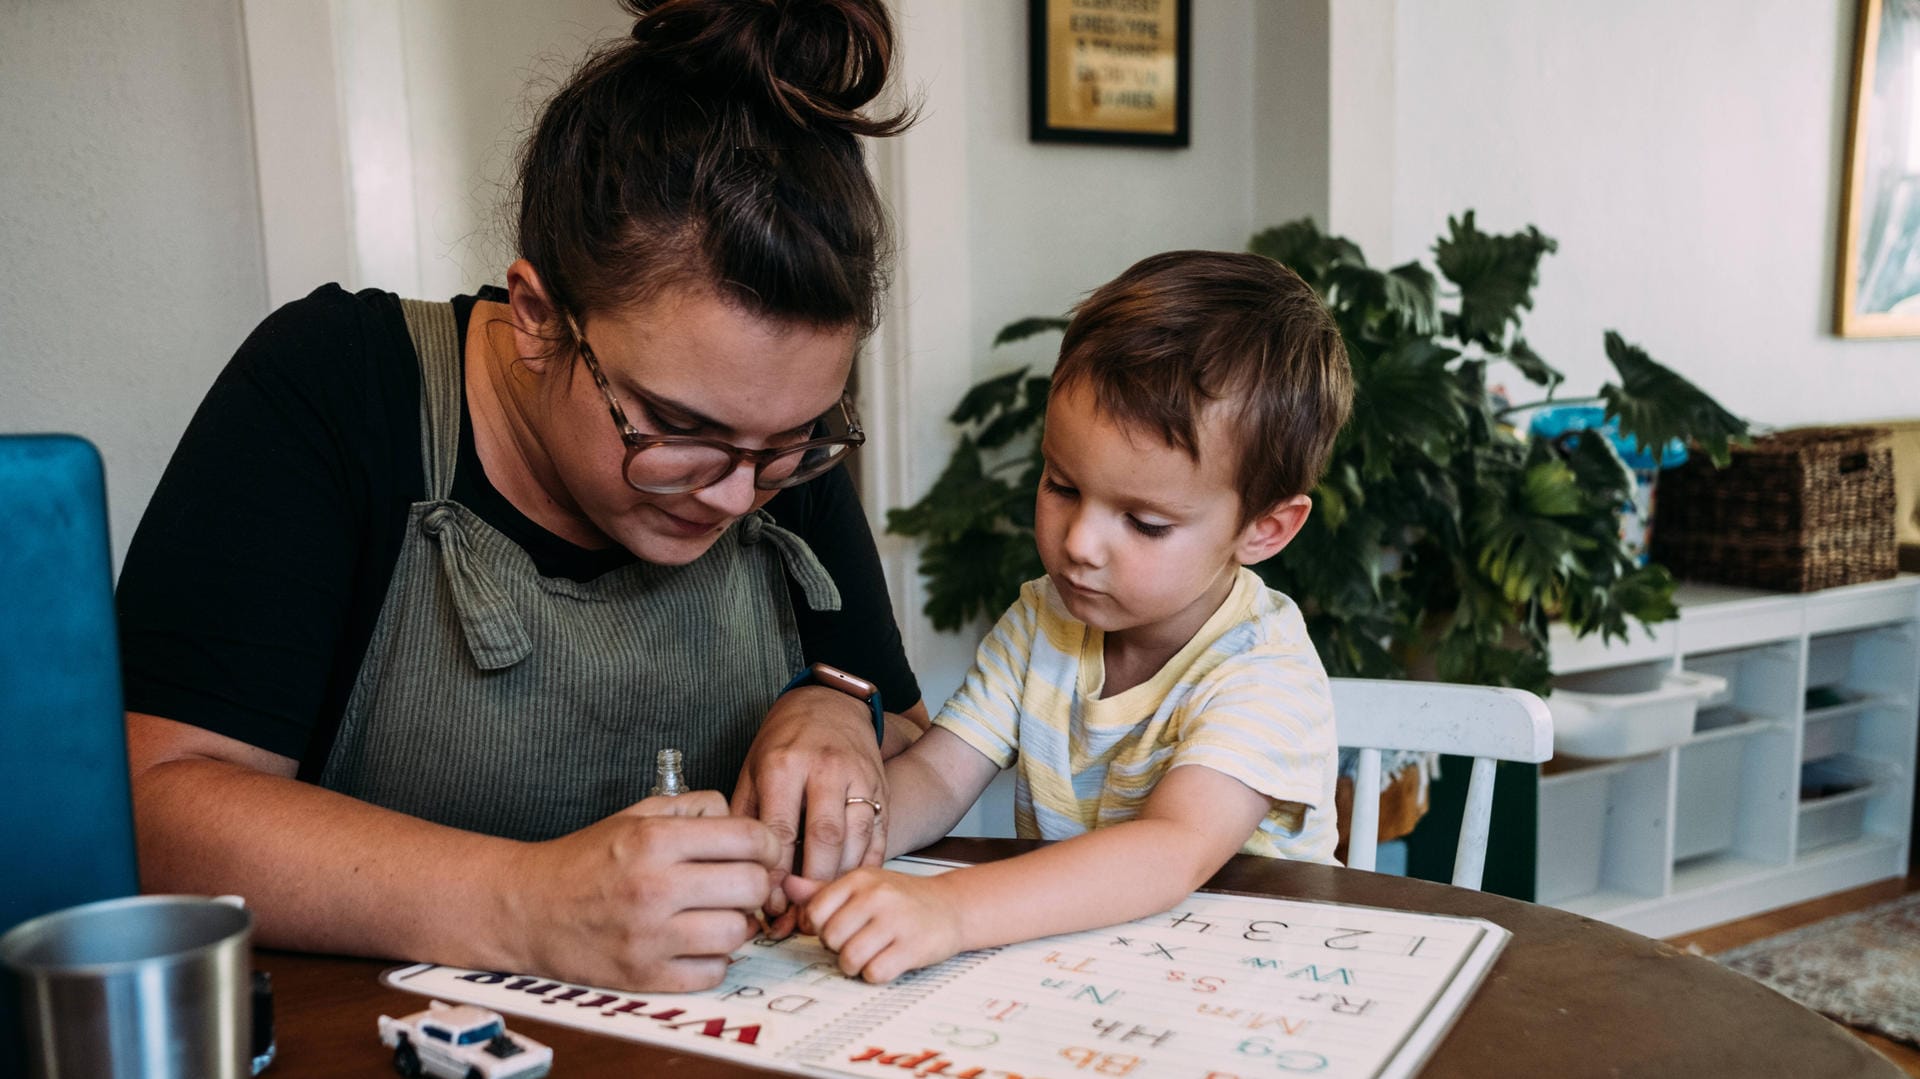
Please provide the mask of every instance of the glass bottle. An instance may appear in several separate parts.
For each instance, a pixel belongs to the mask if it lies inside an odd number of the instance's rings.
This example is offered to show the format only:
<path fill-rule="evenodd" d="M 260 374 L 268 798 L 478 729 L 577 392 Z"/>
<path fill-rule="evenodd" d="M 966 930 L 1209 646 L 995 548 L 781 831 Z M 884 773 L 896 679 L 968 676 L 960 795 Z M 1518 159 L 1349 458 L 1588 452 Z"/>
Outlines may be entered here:
<path fill-rule="evenodd" d="M 686 793 L 688 789 L 682 770 L 683 761 L 681 751 L 669 748 L 659 750 L 656 756 L 656 765 L 654 785 L 649 792 L 650 796 L 673 796 Z"/>

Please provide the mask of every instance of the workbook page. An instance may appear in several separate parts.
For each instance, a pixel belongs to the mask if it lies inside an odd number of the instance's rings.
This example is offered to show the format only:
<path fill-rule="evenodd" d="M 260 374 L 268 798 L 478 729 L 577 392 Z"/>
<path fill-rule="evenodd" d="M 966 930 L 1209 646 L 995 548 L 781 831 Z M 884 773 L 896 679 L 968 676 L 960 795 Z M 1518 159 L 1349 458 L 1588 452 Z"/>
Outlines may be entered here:
<path fill-rule="evenodd" d="M 1333 904 L 1201 892 L 1166 913 L 1118 926 L 967 953 L 878 987 L 845 977 L 817 939 L 759 940 L 739 950 L 722 986 L 697 994 L 649 994 L 607 990 L 508 973 L 419 965 L 390 972 L 385 980 L 403 989 L 616 1036 L 807 1075 L 982 1079 L 1102 1076 L 1243 1079 L 1254 1075 L 1399 1076 L 1412 1075 L 1456 1016 L 1510 935 L 1487 921 Z M 926 875 L 951 867 L 903 858 L 888 867 Z"/>

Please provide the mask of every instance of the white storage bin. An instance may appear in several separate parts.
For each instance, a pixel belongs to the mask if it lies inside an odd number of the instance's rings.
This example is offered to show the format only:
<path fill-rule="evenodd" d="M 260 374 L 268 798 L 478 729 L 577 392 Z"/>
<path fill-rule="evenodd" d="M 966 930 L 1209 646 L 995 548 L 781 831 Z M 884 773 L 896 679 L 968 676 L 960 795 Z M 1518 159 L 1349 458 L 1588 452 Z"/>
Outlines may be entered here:
<path fill-rule="evenodd" d="M 1537 903 L 1549 904 L 1594 892 L 1598 887 L 1603 854 L 1611 770 L 1566 772 L 1540 778 L 1537 817 L 1539 835 L 1546 840 L 1539 844 L 1536 872 Z"/>
<path fill-rule="evenodd" d="M 1702 734 L 1728 727 L 1736 726 L 1749 722 L 1751 717 L 1737 708 L 1731 707 L 1708 707 L 1703 703 L 1701 710 L 1697 712 L 1694 727 L 1695 734 Z"/>
<path fill-rule="evenodd" d="M 1736 736 L 1716 739 L 1682 747 L 1679 752 L 1675 814 L 1674 859 L 1682 860 L 1725 850 L 1733 845 L 1740 800 L 1740 779 L 1743 760 L 1750 739 Z"/>
<path fill-rule="evenodd" d="M 1556 754 L 1606 759 L 1651 754 L 1686 740 L 1693 732 L 1694 716 L 1701 700 L 1727 692 L 1727 680 L 1716 675 L 1667 669 L 1662 665 L 1644 665 L 1584 673 L 1560 678 L 1547 702 L 1553 721 Z"/>
<path fill-rule="evenodd" d="M 1799 810 L 1799 828 L 1796 850 L 1803 852 L 1859 838 L 1863 831 L 1866 802 L 1873 792 L 1872 775 L 1851 758 L 1840 757 L 1803 764 L 1801 778 L 1803 790 L 1831 784 L 1845 785 L 1850 788 L 1822 796 L 1802 799 Z"/>
<path fill-rule="evenodd" d="M 1702 699 L 1698 707 L 1703 710 L 1721 708 L 1734 702 L 1736 685 L 1743 659 L 1748 653 L 1728 652 L 1689 657 L 1684 662 L 1686 670 L 1696 673 L 1711 675 L 1723 679 L 1726 684 L 1721 690 Z"/>

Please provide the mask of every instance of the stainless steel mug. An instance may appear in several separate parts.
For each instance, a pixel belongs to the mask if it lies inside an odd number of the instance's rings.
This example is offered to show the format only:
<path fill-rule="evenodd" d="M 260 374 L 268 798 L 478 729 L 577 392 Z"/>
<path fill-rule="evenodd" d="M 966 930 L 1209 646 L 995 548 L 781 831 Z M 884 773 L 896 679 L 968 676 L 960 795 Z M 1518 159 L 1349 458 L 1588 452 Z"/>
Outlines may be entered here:
<path fill-rule="evenodd" d="M 244 1079 L 251 1075 L 251 915 L 234 897 L 138 896 L 70 907 L 24 922 L 0 937 L 0 959 L 17 977 L 30 1076 L 42 1079 Z"/>

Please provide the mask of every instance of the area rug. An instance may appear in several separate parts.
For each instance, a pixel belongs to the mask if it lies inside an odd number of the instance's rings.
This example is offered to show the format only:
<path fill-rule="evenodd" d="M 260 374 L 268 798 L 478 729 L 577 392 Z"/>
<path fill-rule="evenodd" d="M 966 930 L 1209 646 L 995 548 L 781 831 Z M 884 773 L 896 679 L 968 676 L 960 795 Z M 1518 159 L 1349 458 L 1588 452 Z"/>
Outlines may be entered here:
<path fill-rule="evenodd" d="M 1714 955 L 1714 959 L 1732 969 L 1748 975 L 1808 1007 L 1847 1024 L 1920 1046 L 1920 891 L 1866 910 L 1839 916 Z"/>

